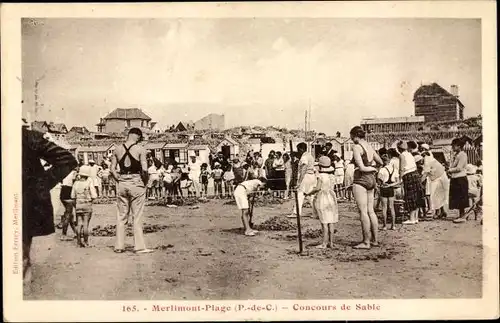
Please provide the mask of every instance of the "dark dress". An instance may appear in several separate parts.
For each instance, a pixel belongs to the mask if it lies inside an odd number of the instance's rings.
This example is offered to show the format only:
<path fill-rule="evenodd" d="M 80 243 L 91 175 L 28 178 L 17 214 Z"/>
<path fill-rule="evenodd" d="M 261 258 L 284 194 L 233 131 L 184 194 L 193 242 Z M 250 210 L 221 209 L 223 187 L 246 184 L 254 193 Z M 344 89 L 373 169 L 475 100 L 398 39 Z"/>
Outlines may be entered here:
<path fill-rule="evenodd" d="M 37 236 L 43 236 L 51 234 L 55 232 L 50 190 L 65 178 L 77 165 L 77 161 L 73 155 L 67 150 L 44 138 L 42 133 L 22 128 L 22 187 L 23 203 L 22 207 L 23 211 L 23 239 L 25 240 Z M 47 161 L 52 167 L 46 171 L 41 163 L 41 159 Z"/>

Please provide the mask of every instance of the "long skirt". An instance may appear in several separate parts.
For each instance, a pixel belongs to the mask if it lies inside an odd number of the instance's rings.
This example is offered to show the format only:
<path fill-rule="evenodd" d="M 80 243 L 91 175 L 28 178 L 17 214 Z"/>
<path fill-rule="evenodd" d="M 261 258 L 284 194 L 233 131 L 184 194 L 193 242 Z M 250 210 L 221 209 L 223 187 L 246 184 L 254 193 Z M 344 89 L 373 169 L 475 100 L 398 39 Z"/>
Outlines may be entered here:
<path fill-rule="evenodd" d="M 278 190 L 284 190 L 286 189 L 285 176 L 285 171 L 283 170 L 278 170 L 274 172 L 275 176 L 275 189 Z"/>
<path fill-rule="evenodd" d="M 462 176 L 464 177 L 451 178 L 450 182 L 449 199 L 449 209 L 464 209 L 469 207 L 468 188 L 468 181 L 466 176 Z"/>
<path fill-rule="evenodd" d="M 416 171 L 407 174 L 403 176 L 404 198 L 407 211 L 412 211 L 419 208 L 425 206 L 425 192 L 421 182 L 419 173 Z"/>
<path fill-rule="evenodd" d="M 445 172 L 440 177 L 432 181 L 429 178 L 428 181 L 430 184 L 430 197 L 431 205 L 434 210 L 437 210 L 444 206 L 448 203 L 449 198 L 450 182 Z"/>
<path fill-rule="evenodd" d="M 338 208 L 335 196 L 335 193 L 331 190 L 326 191 L 322 190 L 315 195 L 313 202 L 313 212 L 318 216 L 321 223 L 324 224 L 333 223 L 337 223 L 339 219 Z"/>

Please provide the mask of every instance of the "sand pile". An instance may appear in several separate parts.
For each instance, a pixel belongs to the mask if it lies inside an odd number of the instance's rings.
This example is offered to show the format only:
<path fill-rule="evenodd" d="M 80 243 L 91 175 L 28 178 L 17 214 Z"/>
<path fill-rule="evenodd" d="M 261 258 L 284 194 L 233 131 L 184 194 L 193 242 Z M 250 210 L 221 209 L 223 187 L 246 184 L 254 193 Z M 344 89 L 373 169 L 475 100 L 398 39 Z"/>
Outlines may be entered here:
<path fill-rule="evenodd" d="M 286 218 L 277 216 L 275 216 L 255 226 L 256 230 L 273 231 L 285 231 L 296 230 L 297 228 L 296 224 L 295 224 Z"/>
<path fill-rule="evenodd" d="M 102 227 L 98 225 L 91 230 L 90 234 L 93 236 L 99 236 L 103 237 L 116 236 L 116 225 L 106 225 Z M 155 224 L 151 225 L 146 223 L 143 227 L 143 231 L 145 234 L 163 231 L 168 226 L 164 225 L 159 225 Z M 126 227 L 126 236 L 133 236 L 133 227 L 128 225 Z"/>

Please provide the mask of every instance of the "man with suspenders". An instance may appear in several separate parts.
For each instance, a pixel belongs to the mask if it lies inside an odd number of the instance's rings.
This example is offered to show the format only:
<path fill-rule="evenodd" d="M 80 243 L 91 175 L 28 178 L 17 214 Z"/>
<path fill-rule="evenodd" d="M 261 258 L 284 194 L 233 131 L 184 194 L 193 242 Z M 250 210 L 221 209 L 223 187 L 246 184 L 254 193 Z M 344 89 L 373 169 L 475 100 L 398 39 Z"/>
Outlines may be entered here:
<path fill-rule="evenodd" d="M 122 145 L 117 147 L 113 153 L 111 165 L 111 171 L 117 182 L 117 205 L 118 211 L 117 218 L 116 239 L 115 252 L 120 253 L 124 252 L 125 244 L 125 227 L 128 221 L 129 211 L 133 220 L 134 234 L 134 251 L 137 253 L 148 253 L 154 251 L 146 248 L 143 234 L 142 219 L 146 196 L 146 184 L 148 179 L 146 151 L 143 147 L 137 144 L 143 139 L 142 131 L 136 127 L 129 130 L 126 142 Z M 116 165 L 120 165 L 118 173 Z"/>

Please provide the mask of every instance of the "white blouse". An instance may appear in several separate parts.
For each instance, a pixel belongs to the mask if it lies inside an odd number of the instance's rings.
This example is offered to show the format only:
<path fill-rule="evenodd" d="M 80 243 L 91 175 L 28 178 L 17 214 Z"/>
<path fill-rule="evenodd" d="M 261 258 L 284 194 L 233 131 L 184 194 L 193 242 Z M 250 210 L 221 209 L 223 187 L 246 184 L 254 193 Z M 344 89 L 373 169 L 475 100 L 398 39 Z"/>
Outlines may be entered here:
<path fill-rule="evenodd" d="M 409 152 L 408 151 L 404 151 L 404 152 L 400 154 L 400 176 L 401 178 L 405 175 L 412 172 L 417 170 L 415 159 L 413 155 Z"/>

